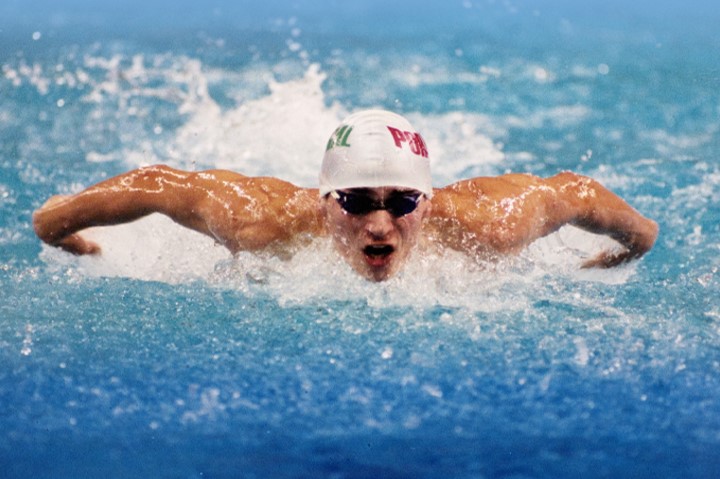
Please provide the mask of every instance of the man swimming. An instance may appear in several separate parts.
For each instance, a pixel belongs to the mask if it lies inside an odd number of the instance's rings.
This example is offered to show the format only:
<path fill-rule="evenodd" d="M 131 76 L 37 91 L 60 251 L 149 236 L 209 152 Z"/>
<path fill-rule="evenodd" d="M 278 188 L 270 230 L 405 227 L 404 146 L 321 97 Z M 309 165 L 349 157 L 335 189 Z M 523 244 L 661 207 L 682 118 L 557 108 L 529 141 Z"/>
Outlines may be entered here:
<path fill-rule="evenodd" d="M 77 233 L 86 228 L 130 222 L 153 213 L 162 213 L 181 225 L 209 236 L 233 252 L 265 250 L 283 254 L 317 236 L 329 236 L 340 256 L 360 275 L 372 281 L 384 281 L 399 272 L 414 249 L 453 248 L 485 261 L 518 252 L 533 241 L 568 225 L 611 237 L 621 244 L 621 251 L 603 251 L 582 265 L 586 267 L 612 267 L 641 256 L 653 246 L 658 232 L 657 224 L 630 207 L 626 202 L 590 178 L 566 171 L 546 179 L 524 174 L 508 174 L 497 177 L 480 177 L 459 181 L 443 188 L 432 188 L 428 152 L 424 140 L 403 116 L 381 110 L 367 110 L 348 116 L 329 139 L 321 167 L 319 189 L 303 188 L 273 177 L 249 177 L 226 170 L 187 172 L 164 166 L 144 167 L 116 176 L 71 196 L 55 195 L 33 214 L 33 226 L 40 240 L 75 254 L 100 254 L 100 246 Z"/>

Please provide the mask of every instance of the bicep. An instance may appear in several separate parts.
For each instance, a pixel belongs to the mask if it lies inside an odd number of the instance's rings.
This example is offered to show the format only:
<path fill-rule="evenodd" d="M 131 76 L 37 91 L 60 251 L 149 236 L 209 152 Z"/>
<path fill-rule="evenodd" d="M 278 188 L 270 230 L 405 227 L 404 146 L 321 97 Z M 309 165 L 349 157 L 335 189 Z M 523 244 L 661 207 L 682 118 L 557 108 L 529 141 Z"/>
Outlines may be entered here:
<path fill-rule="evenodd" d="M 191 204 L 177 212 L 174 218 L 176 222 L 211 236 L 233 252 L 244 250 L 259 250 L 274 244 L 284 243 L 292 240 L 299 218 L 307 218 L 308 214 L 316 209 L 316 197 L 304 190 L 284 181 L 275 178 L 261 177 L 246 177 L 242 175 L 222 170 L 214 170 L 194 174 L 192 179 L 193 189 Z M 300 229 L 309 227 L 302 225 Z"/>
<path fill-rule="evenodd" d="M 557 196 L 552 188 L 535 176 L 524 174 L 510 174 L 491 178 L 487 177 L 464 180 L 438 192 L 433 200 L 439 199 L 438 215 L 443 222 L 458 226 L 454 229 L 462 238 L 461 244 L 468 244 L 467 238 L 474 238 L 475 249 L 480 248 L 501 253 L 509 253 L 517 251 L 533 241 L 558 229 L 566 218 L 564 212 L 560 211 Z"/>
<path fill-rule="evenodd" d="M 170 172 L 163 180 L 166 186 L 162 194 L 154 198 L 153 210 L 169 217 L 178 224 L 207 235 L 234 250 L 230 245 L 251 218 L 248 212 L 253 211 L 257 200 L 248 185 L 252 183 L 252 179 L 237 173 L 224 170 L 209 170 L 198 172 Z"/>

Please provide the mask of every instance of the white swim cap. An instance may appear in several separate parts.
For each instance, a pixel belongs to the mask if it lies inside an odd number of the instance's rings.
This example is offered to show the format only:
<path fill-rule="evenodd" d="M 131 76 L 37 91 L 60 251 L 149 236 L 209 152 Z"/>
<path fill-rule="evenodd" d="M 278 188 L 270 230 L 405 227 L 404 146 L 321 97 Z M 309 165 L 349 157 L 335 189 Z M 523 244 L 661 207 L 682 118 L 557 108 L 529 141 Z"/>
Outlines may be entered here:
<path fill-rule="evenodd" d="M 414 189 L 432 197 L 432 185 L 427 147 L 423 139 L 405 118 L 394 113 L 382 110 L 366 110 L 351 115 L 345 119 L 335 131 L 328 142 L 321 169 L 319 180 L 320 195 L 323 196 L 334 190 L 351 188 L 396 187 Z"/>

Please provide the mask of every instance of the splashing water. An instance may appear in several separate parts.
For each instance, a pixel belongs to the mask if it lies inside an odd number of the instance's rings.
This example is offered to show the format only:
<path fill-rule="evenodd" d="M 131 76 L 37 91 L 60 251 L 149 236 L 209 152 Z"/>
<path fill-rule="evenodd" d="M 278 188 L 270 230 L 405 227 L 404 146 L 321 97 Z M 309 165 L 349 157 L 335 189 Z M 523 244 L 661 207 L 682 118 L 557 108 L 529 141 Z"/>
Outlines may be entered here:
<path fill-rule="evenodd" d="M 122 79 L 115 83 L 105 81 L 95 85 L 86 97 L 90 102 L 103 103 L 103 94 L 111 93 L 126 104 L 132 96 L 146 99 L 175 97 L 178 111 L 187 121 L 161 142 L 162 148 L 149 160 L 143 150 L 125 150 L 123 162 L 130 168 L 164 161 L 180 167 L 198 169 L 219 167 L 259 176 L 266 175 L 283 177 L 303 186 L 316 186 L 319 157 L 329 134 L 345 113 L 336 104 L 327 108 L 322 86 L 325 76 L 316 64 L 310 65 L 301 78 L 284 82 L 268 79 L 268 94 L 224 110 L 209 95 L 208 78 L 197 61 L 182 60 L 180 75 L 174 61 L 170 70 L 164 68 L 148 69 L 144 58 L 136 56 L 126 69 L 120 69 L 118 57 L 106 62 L 96 58 L 85 60 L 85 64 L 114 72 L 101 76 Z M 51 263 L 78 268 L 81 274 L 96 276 L 118 276 L 175 283 L 196 279 L 234 285 L 248 291 L 246 280 L 274 285 L 264 287 L 280 292 L 283 299 L 291 289 L 295 300 L 334 297 L 336 276 L 354 285 L 342 298 L 364 297 L 371 292 L 333 255 L 327 246 L 318 242 L 289 262 L 248 254 L 233 262 L 226 251 L 201 235 L 180 228 L 168 220 L 155 216 L 129 225 L 88 231 L 87 236 L 103 245 L 104 255 L 100 258 L 73 258 L 45 246 L 43 257 Z M 463 173 L 481 171 L 502 161 L 503 155 L 492 141 L 481 133 L 491 122 L 479 115 L 451 113 L 434 116 L 409 115 L 422 131 L 428 131 L 429 148 L 440 158 L 450 158 L 436 166 L 440 177 L 461 178 Z M 487 284 L 488 276 L 498 276 L 497 267 L 464 276 L 456 275 L 457 271 L 479 270 L 470 258 L 449 253 L 444 257 L 419 257 L 391 290 L 396 292 L 379 300 L 422 306 L 441 303 L 472 305 L 474 297 L 460 299 L 457 294 L 467 289 L 467 283 Z M 581 279 L 577 261 L 613 243 L 575 230 L 539 241 L 525 256 L 526 264 L 569 265 L 565 272 Z M 613 282 L 627 276 L 628 267 L 619 271 L 583 276 Z M 417 284 L 408 283 L 412 277 L 426 278 L 418 294 L 408 297 L 402 292 Z M 218 273 L 229 260 L 233 265 L 222 278 Z M 144 84 L 157 82 L 159 77 L 165 87 L 147 88 Z M 305 285 L 306 293 L 290 287 L 290 283 Z M 98 162 L 98 153 L 89 152 L 89 159 Z M 470 152 L 485 161 L 470 160 Z M 123 92 L 124 83 L 129 83 L 130 92 Z M 139 146 L 148 147 L 144 139 Z"/>
<path fill-rule="evenodd" d="M 243 2 L 172 6 L 126 4 L 120 9 L 76 2 L 28 11 L 15 1 L 0 5 L 0 17 L 10 20 L 0 31 L 0 291 L 0 460 L 6 477 L 149 476 L 196 477 L 716 477 L 720 469 L 719 255 L 720 171 L 715 157 L 718 147 L 717 7 L 701 2 L 691 8 L 668 5 L 550 2 L 532 7 L 512 2 L 465 2 L 422 5 L 372 2 L 338 4 L 330 16 L 325 4 L 248 5 Z M 191 169 L 226 168 L 250 175 L 275 175 L 302 186 L 315 187 L 323 148 L 336 123 L 347 113 L 367 106 L 394 109 L 408 116 L 428 142 L 436 187 L 467 177 L 523 170 L 543 176 L 568 168 L 596 178 L 662 225 L 655 249 L 639 262 L 608 271 L 578 270 L 581 259 L 613 243 L 569 227 L 535 243 L 517 257 L 494 264 L 480 264 L 452 251 L 414 255 L 400 276 L 379 285 L 359 279 L 324 240 L 314 241 L 287 260 L 244 253 L 235 258 L 211 240 L 155 215 L 128 225 L 87 231 L 105 250 L 100 258 L 76 258 L 39 244 L 30 227 L 30 213 L 52 194 L 70 193 L 130 168 L 156 163 Z"/>

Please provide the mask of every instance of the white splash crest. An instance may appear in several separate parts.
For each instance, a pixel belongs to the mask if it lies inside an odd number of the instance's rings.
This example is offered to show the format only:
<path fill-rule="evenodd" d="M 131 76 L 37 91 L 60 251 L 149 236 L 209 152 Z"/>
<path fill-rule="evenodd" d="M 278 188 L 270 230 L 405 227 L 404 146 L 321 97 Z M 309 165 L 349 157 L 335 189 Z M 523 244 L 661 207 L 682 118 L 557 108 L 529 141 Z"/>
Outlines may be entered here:
<path fill-rule="evenodd" d="M 255 100 L 248 101 L 228 111 L 224 111 L 208 96 L 202 102 L 194 105 L 190 119 L 179 130 L 175 139 L 167 150 L 170 162 L 180 167 L 219 168 L 230 169 L 254 176 L 277 176 L 304 186 L 315 186 L 325 143 L 341 117 L 341 109 L 336 105 L 327 108 L 321 86 L 325 76 L 316 65 L 311 65 L 302 78 L 282 83 L 271 81 L 269 85 L 270 94 Z"/>

